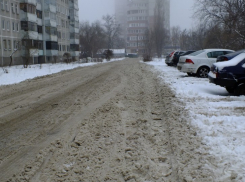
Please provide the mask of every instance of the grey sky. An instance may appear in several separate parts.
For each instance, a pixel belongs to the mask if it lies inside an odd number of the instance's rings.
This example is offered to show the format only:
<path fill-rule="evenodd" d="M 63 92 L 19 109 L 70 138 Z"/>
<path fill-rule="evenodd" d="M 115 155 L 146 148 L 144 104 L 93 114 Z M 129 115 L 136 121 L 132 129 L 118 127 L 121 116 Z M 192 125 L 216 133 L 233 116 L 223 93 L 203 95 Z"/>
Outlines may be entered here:
<path fill-rule="evenodd" d="M 103 15 L 109 14 L 113 15 L 115 14 L 114 9 L 114 0 L 78 0 L 79 4 L 79 15 L 80 21 L 86 21 L 93 22 L 97 20 L 101 20 Z M 193 12 L 192 7 L 193 9 L 193 4 L 195 0 L 170 0 L 171 4 L 171 17 L 170 22 L 172 27 L 173 26 L 179 25 L 182 29 L 188 29 L 194 26 L 193 21 L 191 17 Z"/>

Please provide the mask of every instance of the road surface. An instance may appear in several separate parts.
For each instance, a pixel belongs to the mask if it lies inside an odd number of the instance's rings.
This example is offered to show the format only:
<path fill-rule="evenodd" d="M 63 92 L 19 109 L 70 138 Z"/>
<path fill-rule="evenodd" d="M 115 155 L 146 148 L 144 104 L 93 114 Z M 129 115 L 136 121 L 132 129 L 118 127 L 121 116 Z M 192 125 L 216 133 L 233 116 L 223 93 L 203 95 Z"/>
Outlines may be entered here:
<path fill-rule="evenodd" d="M 212 171 L 205 168 L 205 163 L 215 163 L 215 159 L 203 151 L 207 151 L 199 138 L 195 129 L 188 124 L 187 117 L 188 113 L 184 108 L 184 103 L 177 99 L 168 86 L 160 82 L 150 66 L 140 63 L 138 59 L 126 59 L 126 60 L 76 69 L 30 80 L 14 85 L 0 87 L 0 181 L 12 181 L 17 182 L 21 181 L 36 182 L 72 181 L 91 182 L 157 182 L 170 181 L 168 182 L 214 181 Z"/>

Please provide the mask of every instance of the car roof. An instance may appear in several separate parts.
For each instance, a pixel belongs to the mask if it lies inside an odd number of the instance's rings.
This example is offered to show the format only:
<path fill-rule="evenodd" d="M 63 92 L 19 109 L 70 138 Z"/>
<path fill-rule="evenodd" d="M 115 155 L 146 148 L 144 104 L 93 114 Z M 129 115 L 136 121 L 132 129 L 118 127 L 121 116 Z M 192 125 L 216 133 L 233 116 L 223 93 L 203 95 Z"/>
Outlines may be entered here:
<path fill-rule="evenodd" d="M 245 49 L 244 49 L 242 50 L 241 50 L 234 52 L 224 55 L 220 56 L 221 57 L 233 58 L 234 57 L 242 53 L 245 53 Z"/>
<path fill-rule="evenodd" d="M 226 49 L 202 49 L 205 51 L 233 51 L 234 53 L 234 50 Z"/>

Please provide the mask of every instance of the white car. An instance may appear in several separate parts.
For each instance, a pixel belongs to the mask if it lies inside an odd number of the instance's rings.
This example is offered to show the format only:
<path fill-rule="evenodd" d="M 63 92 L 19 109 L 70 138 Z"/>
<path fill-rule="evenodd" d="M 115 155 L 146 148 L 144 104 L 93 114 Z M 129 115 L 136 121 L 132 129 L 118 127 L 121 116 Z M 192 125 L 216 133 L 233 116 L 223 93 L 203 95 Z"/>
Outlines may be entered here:
<path fill-rule="evenodd" d="M 178 70 L 181 72 L 187 73 L 189 75 L 196 75 L 199 77 L 205 78 L 208 77 L 208 74 L 213 63 L 215 63 L 218 56 L 219 56 L 234 52 L 233 50 L 225 49 L 202 49 L 204 50 L 200 50 L 193 53 L 185 56 L 181 56 L 179 59 L 179 62 L 177 66 Z"/>

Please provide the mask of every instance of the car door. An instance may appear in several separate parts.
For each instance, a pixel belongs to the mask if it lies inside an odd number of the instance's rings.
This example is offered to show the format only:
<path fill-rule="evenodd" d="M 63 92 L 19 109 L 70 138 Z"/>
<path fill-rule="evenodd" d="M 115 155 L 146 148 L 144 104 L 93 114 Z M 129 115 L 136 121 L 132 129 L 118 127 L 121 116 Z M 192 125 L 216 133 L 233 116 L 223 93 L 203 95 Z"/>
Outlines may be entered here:
<path fill-rule="evenodd" d="M 207 58 L 208 56 L 207 62 L 210 68 L 212 65 L 212 64 L 216 62 L 218 56 L 224 55 L 226 53 L 223 51 L 212 51 L 207 53 Z"/>

